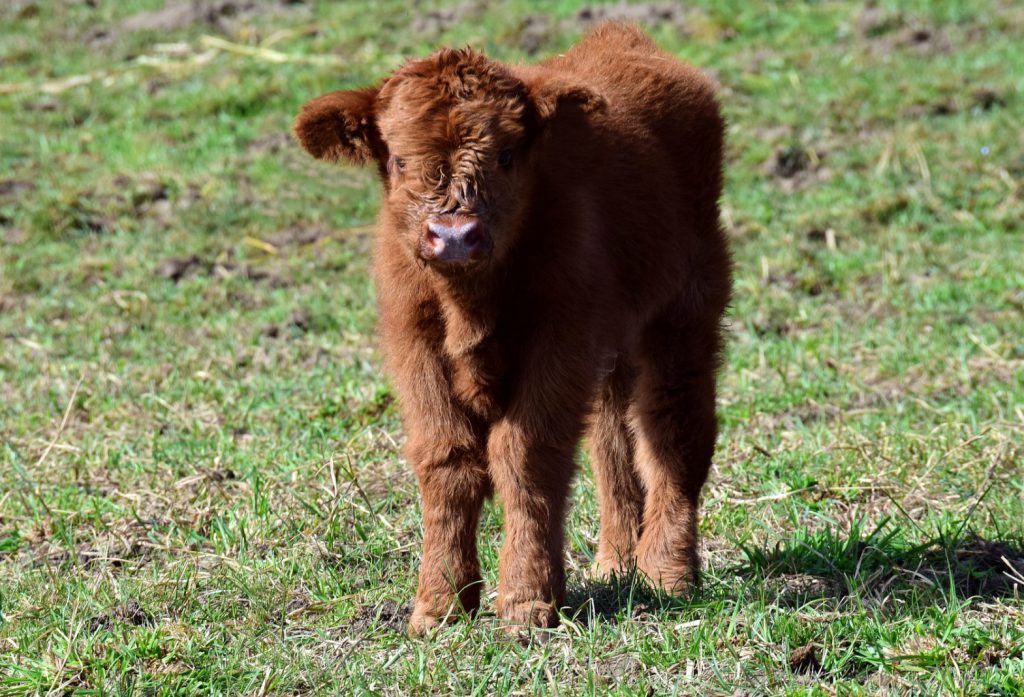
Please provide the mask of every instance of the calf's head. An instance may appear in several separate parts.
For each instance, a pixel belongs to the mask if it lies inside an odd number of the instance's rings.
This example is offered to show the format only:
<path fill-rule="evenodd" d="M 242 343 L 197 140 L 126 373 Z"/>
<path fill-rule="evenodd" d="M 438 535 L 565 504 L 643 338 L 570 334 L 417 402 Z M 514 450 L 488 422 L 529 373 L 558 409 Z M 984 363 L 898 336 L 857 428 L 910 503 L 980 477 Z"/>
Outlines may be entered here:
<path fill-rule="evenodd" d="M 386 212 L 399 228 L 411 254 L 442 273 L 466 273 L 503 257 L 514 244 L 535 179 L 535 146 L 544 130 L 559 113 L 602 109 L 604 101 L 585 87 L 539 76 L 527 84 L 503 65 L 469 49 L 444 49 L 425 59 L 408 62 L 376 87 L 328 93 L 304 104 L 293 129 L 303 148 L 319 159 L 377 165 L 384 187 Z"/>

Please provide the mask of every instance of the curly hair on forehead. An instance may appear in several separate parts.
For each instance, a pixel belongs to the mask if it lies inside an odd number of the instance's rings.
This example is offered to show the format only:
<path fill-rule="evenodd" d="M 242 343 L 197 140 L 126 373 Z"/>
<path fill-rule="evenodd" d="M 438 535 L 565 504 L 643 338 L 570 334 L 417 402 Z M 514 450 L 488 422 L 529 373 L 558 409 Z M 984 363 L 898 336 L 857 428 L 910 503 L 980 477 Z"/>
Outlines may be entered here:
<path fill-rule="evenodd" d="M 443 49 L 423 59 L 406 62 L 382 86 L 378 99 L 381 127 L 401 160 L 409 165 L 408 172 L 430 191 L 426 196 L 437 199 L 442 208 L 448 208 L 457 201 L 466 206 L 471 199 L 482 201 L 484 191 L 478 179 L 485 169 L 485 158 L 495 155 L 504 142 L 517 139 L 530 130 L 531 114 L 527 86 L 506 67 L 469 48 L 461 49 Z"/>
<path fill-rule="evenodd" d="M 525 85 L 503 65 L 470 48 L 442 49 L 424 59 L 410 60 L 393 75 L 392 79 L 399 83 L 404 79 L 424 79 L 436 90 L 436 95 L 450 101 L 469 100 L 489 96 L 522 98 L 526 92 Z"/>

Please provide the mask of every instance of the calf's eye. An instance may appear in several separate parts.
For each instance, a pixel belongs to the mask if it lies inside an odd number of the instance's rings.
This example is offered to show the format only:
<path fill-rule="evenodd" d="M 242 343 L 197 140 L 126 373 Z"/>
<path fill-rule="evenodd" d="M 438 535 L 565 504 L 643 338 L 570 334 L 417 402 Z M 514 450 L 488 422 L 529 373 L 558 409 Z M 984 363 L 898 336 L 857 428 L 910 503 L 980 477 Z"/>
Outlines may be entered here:
<path fill-rule="evenodd" d="M 500 152 L 499 156 L 498 161 L 499 166 L 505 168 L 509 167 L 512 163 L 513 157 L 513 153 L 512 149 L 505 149 Z"/>
<path fill-rule="evenodd" d="M 395 156 L 390 156 L 388 163 L 388 171 L 393 174 L 403 172 L 405 167 L 405 159 Z"/>

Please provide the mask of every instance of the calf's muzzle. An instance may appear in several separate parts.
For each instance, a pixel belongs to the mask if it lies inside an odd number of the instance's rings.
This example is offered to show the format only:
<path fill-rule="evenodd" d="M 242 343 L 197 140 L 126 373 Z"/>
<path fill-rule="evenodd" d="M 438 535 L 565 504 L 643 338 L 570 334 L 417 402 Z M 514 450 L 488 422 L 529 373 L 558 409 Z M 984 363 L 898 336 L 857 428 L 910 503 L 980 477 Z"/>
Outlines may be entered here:
<path fill-rule="evenodd" d="M 477 217 L 463 215 L 433 216 L 426 221 L 420 244 L 422 256 L 428 261 L 456 265 L 465 265 L 478 260 L 484 256 L 488 249 L 488 240 Z"/>

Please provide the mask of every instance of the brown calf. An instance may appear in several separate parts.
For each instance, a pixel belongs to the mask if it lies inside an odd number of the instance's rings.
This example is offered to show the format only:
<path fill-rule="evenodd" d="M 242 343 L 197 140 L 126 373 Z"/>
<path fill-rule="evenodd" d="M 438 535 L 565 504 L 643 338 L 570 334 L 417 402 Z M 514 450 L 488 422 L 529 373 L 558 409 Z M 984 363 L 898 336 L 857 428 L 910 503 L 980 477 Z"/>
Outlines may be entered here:
<path fill-rule="evenodd" d="M 697 508 L 716 442 L 715 377 L 721 350 L 720 323 L 731 292 L 730 256 L 719 223 L 723 125 L 709 81 L 697 70 L 662 52 L 638 29 L 613 23 L 601 26 L 565 54 L 534 65 L 506 66 L 471 50 L 444 50 L 406 63 L 377 87 L 326 94 L 305 104 L 293 128 L 301 144 L 316 158 L 377 164 L 385 193 L 376 240 L 375 277 L 383 353 L 397 393 L 408 438 L 405 454 L 417 473 L 422 495 L 424 546 L 411 631 L 423 632 L 459 607 L 472 612 L 480 606 L 480 575 L 475 536 L 482 503 L 496 490 L 505 512 L 505 536 L 500 563 L 497 613 L 515 625 L 554 626 L 564 595 L 563 524 L 577 444 L 587 428 L 602 517 L 596 566 L 609 575 L 634 566 L 665 591 L 681 592 L 697 579 Z"/>

